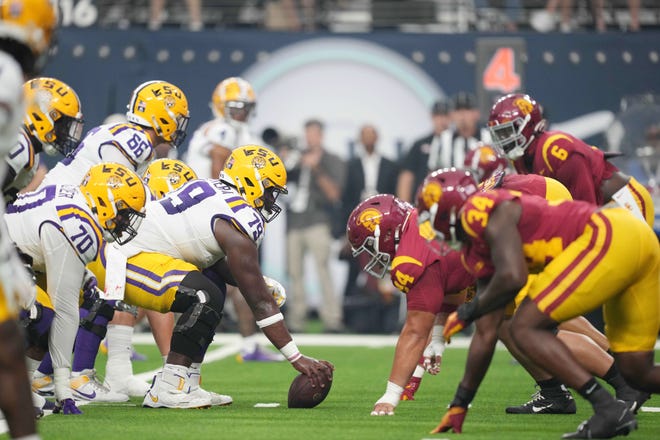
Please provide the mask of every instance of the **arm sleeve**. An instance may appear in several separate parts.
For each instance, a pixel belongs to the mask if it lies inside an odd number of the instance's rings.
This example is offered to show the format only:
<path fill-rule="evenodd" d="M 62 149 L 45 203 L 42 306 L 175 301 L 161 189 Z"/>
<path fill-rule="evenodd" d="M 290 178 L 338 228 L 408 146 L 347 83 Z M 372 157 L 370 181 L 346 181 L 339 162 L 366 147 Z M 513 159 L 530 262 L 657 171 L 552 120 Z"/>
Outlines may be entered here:
<path fill-rule="evenodd" d="M 44 253 L 47 276 L 47 290 L 54 307 L 55 314 L 49 336 L 49 346 L 54 368 L 71 368 L 71 356 L 79 323 L 79 294 L 85 269 L 84 265 L 67 239 L 59 229 L 52 225 L 46 224 L 41 228 L 40 237 Z M 60 400 L 71 397 L 68 385 L 64 387 L 56 385 L 56 390 L 65 390 L 69 395 L 61 395 L 55 396 Z"/>

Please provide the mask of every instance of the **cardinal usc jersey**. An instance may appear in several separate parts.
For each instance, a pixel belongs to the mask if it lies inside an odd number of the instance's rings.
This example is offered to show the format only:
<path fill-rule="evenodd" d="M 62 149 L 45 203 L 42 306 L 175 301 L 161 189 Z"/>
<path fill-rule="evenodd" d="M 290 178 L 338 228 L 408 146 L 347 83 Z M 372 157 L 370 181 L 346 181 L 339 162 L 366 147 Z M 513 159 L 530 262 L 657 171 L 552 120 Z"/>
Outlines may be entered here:
<path fill-rule="evenodd" d="M 417 211 L 413 210 L 404 224 L 399 245 L 391 264 L 391 279 L 395 287 L 407 294 L 407 310 L 414 310 L 425 311 L 436 314 L 440 312 L 445 294 L 451 294 L 458 293 L 474 283 L 474 278 L 466 271 L 461 262 L 460 252 L 452 251 L 443 257 L 439 244 L 435 241 L 429 242 L 420 235 L 417 221 L 418 215 Z"/>
<path fill-rule="evenodd" d="M 177 190 L 158 200 L 152 200 L 146 204 L 146 215 L 141 224 L 139 232 L 131 242 L 119 247 L 123 254 L 129 257 L 145 252 L 162 254 L 194 264 L 200 270 L 209 266 L 226 255 L 220 247 L 213 232 L 215 221 L 223 220 L 228 222 L 252 240 L 259 246 L 263 238 L 264 230 L 264 222 L 260 214 L 245 201 L 235 189 L 218 180 L 208 179 L 190 181 Z"/>
<path fill-rule="evenodd" d="M 250 132 L 247 124 L 235 121 L 230 123 L 222 118 L 219 118 L 206 122 L 195 131 L 189 144 L 185 160 L 186 164 L 190 166 L 201 179 L 212 178 L 218 178 L 218 176 L 211 176 L 212 163 L 210 156 L 210 152 L 214 146 L 220 146 L 232 150 L 240 146 L 257 143 L 261 144 Z"/>
<path fill-rule="evenodd" d="M 585 143 L 579 139 L 567 133 L 556 131 L 547 131 L 539 135 L 526 151 L 524 156 L 513 163 L 518 173 L 525 174 L 533 173 L 553 178 L 564 184 L 575 200 L 580 200 L 600 205 L 605 203 L 600 187 L 602 182 L 610 178 L 618 169 L 606 160 L 602 151 Z"/>
<path fill-rule="evenodd" d="M 478 278 L 491 276 L 494 271 L 488 244 L 484 237 L 484 233 L 491 215 L 500 204 L 510 201 L 522 205 L 522 212 L 517 227 L 522 240 L 524 253 L 530 273 L 537 273 L 577 237 L 581 235 L 591 215 L 598 208 L 590 203 L 562 201 L 550 202 L 540 197 L 517 193 L 502 189 L 498 189 L 472 195 L 460 210 L 461 228 L 469 238 L 464 254 L 464 262 L 468 270 Z"/>
<path fill-rule="evenodd" d="M 77 186 L 69 185 L 55 185 L 45 187 L 38 191 L 20 195 L 15 202 L 7 207 L 7 211 L 4 217 L 12 239 L 21 250 L 33 259 L 33 266 L 35 270 L 45 272 L 44 252 L 40 241 L 41 227 L 45 224 L 51 224 L 58 228 L 66 237 L 82 261 L 86 264 L 94 260 L 98 254 L 99 249 L 103 239 L 102 231 Z"/>
<path fill-rule="evenodd" d="M 13 149 L 12 148 L 4 159 L 8 166 L 13 171 L 14 177 L 12 181 L 7 184 L 3 191 L 6 204 L 14 200 L 18 191 L 26 187 L 31 181 L 34 176 L 39 165 L 39 157 L 35 150 L 29 136 L 21 129 L 18 142 Z"/>
<path fill-rule="evenodd" d="M 130 123 L 102 125 L 90 130 L 75 150 L 69 155 L 60 161 L 53 169 L 49 171 L 40 187 L 57 183 L 80 184 L 86 172 L 94 165 L 104 162 L 113 162 L 121 164 L 141 175 L 154 156 L 154 149 L 150 138 L 145 129 L 140 126 Z"/>
<path fill-rule="evenodd" d="M 0 158 L 8 153 L 16 144 L 16 138 L 19 131 L 24 113 L 23 92 L 22 87 L 24 80 L 21 68 L 14 58 L 7 54 L 0 51 Z"/>
<path fill-rule="evenodd" d="M 572 200 L 571 194 L 564 185 L 555 179 L 534 174 L 507 174 L 501 172 L 494 175 L 480 184 L 479 187 L 481 191 L 486 191 L 499 188 L 519 192 L 525 194 L 543 197 L 547 200 Z"/>

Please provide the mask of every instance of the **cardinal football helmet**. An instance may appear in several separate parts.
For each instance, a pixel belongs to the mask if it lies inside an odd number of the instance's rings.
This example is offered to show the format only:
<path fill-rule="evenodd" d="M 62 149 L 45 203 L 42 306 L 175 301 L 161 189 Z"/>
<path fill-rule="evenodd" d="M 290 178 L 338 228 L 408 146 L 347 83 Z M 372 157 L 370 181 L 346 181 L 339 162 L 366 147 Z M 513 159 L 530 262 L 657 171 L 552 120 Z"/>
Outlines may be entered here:
<path fill-rule="evenodd" d="M 54 155 L 58 152 L 65 156 L 75 149 L 80 141 L 84 124 L 80 101 L 75 91 L 62 81 L 52 78 L 41 77 L 33 79 L 25 83 L 23 87 L 26 103 L 26 111 L 24 119 L 24 124 L 30 134 L 40 141 L 44 152 L 50 155 Z"/>
<path fill-rule="evenodd" d="M 400 238 L 402 227 L 413 209 L 412 205 L 389 194 L 377 194 L 366 199 L 355 207 L 348 219 L 346 228 L 348 240 L 351 244 L 353 256 L 357 257 L 365 251 L 371 258 L 362 270 L 378 278 L 383 278 L 389 269 L 391 261 L 394 257 Z"/>
<path fill-rule="evenodd" d="M 249 82 L 239 77 L 231 77 L 224 80 L 218 84 L 213 92 L 211 106 L 213 112 L 216 117 L 223 117 L 229 121 L 245 122 L 256 104 L 256 95 L 253 88 Z"/>
<path fill-rule="evenodd" d="M 151 162 L 145 171 L 142 178 L 145 183 L 149 188 L 154 196 L 159 199 L 182 186 L 185 183 L 191 180 L 197 179 L 196 173 L 187 165 L 182 161 L 173 159 L 163 158 Z"/>
<path fill-rule="evenodd" d="M 418 220 L 421 225 L 428 220 L 436 233 L 438 239 L 455 248 L 458 243 L 456 232 L 456 226 L 459 219 L 459 211 L 470 196 L 478 191 L 477 182 L 469 171 L 448 168 L 435 171 L 428 175 L 423 182 L 417 196 L 417 207 L 419 214 Z"/>
<path fill-rule="evenodd" d="M 507 159 L 501 156 L 497 150 L 486 144 L 480 144 L 475 148 L 467 152 L 464 163 L 465 168 L 471 171 L 476 178 L 478 182 L 482 182 L 488 179 L 496 173 L 504 171 L 508 165 Z"/>
<path fill-rule="evenodd" d="M 115 163 L 103 163 L 92 166 L 84 177 L 80 186 L 81 191 L 93 213 L 97 216 L 97 220 L 104 230 L 104 238 L 110 242 L 115 241 L 119 244 L 125 244 L 135 237 L 144 214 L 144 208 L 147 198 L 146 188 L 142 181 L 133 171 L 122 165 Z"/>
<path fill-rule="evenodd" d="M 57 9 L 53 2 L 48 0 L 1 0 L 0 5 L 0 39 L 14 40 L 29 49 L 25 54 L 18 52 L 14 54 L 24 71 L 30 75 L 39 72 L 45 65 L 58 19 Z"/>
<path fill-rule="evenodd" d="M 220 174 L 220 180 L 235 187 L 246 201 L 252 206 L 259 211 L 265 221 L 270 222 L 281 212 L 281 208 L 276 202 L 279 194 L 286 194 L 287 172 L 281 159 L 272 151 L 264 147 L 256 145 L 245 145 L 233 150 L 226 162 L 224 168 Z"/>
<path fill-rule="evenodd" d="M 156 134 L 176 148 L 185 140 L 189 117 L 189 111 L 187 99 L 182 90 L 176 86 L 164 81 L 157 80 L 143 83 L 134 90 L 131 97 L 126 115 L 128 121 L 154 130 Z"/>
<path fill-rule="evenodd" d="M 491 135 L 495 147 L 500 148 L 509 159 L 515 160 L 520 158 L 537 134 L 545 130 L 546 121 L 543 119 L 541 107 L 533 98 L 525 94 L 509 94 L 498 99 L 492 107 L 488 122 Z"/>

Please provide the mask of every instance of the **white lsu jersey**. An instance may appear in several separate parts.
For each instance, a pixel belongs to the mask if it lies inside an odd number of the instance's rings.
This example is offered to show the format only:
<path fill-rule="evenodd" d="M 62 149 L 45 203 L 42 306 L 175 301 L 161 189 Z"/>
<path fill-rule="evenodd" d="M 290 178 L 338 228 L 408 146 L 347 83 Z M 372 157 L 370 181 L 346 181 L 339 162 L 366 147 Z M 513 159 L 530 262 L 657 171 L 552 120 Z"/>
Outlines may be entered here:
<path fill-rule="evenodd" d="M 21 129 L 18 142 L 14 148 L 10 150 L 4 160 L 14 173 L 14 178 L 3 190 L 6 204 L 15 198 L 17 192 L 26 187 L 32 180 L 39 166 L 39 156 L 36 152 L 28 135 Z"/>
<path fill-rule="evenodd" d="M 219 176 L 211 176 L 212 163 L 210 156 L 211 149 L 216 145 L 224 147 L 231 150 L 241 146 L 255 143 L 256 139 L 250 132 L 247 124 L 235 121 L 230 123 L 222 118 L 217 118 L 201 125 L 194 133 L 189 144 L 184 162 L 193 169 L 200 179 L 215 178 Z"/>
<path fill-rule="evenodd" d="M 44 253 L 49 251 L 42 248 L 40 237 L 42 226 L 48 224 L 55 226 L 63 233 L 84 264 L 88 263 L 94 260 L 98 254 L 103 238 L 102 231 L 78 187 L 71 185 L 56 185 L 45 187 L 41 190 L 20 195 L 15 202 L 7 207 L 7 211 L 4 217 L 6 221 L 10 236 L 22 252 L 32 257 L 35 271 L 45 272 L 45 264 Z"/>
<path fill-rule="evenodd" d="M 16 146 L 16 138 L 24 116 L 23 87 L 24 79 L 21 68 L 14 58 L 4 52 L 0 52 L 0 155 L 4 156 L 9 151 Z"/>
<path fill-rule="evenodd" d="M 188 182 L 180 188 L 159 200 L 150 201 L 146 205 L 146 215 L 141 224 L 137 236 L 130 242 L 118 248 L 128 258 L 142 252 L 150 252 L 163 254 L 180 259 L 197 266 L 200 270 L 210 266 L 226 255 L 218 244 L 213 231 L 216 220 L 223 220 L 228 222 L 260 246 L 264 233 L 264 221 L 260 214 L 242 198 L 235 189 L 218 180 L 212 179 L 201 179 Z"/>
<path fill-rule="evenodd" d="M 39 188 L 60 183 L 79 185 L 87 171 L 94 165 L 104 162 L 113 162 L 121 164 L 141 175 L 153 158 L 155 153 L 151 140 L 145 129 L 135 124 L 128 123 L 102 125 L 90 130 L 75 150 L 69 155 L 63 159 L 51 170 L 47 174 Z"/>

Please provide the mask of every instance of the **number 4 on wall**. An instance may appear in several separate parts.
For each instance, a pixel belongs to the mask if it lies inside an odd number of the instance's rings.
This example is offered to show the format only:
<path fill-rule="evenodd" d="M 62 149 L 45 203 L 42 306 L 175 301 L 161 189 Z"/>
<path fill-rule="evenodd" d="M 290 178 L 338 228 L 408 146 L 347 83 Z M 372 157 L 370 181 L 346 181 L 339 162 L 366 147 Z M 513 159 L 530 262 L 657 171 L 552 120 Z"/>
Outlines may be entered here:
<path fill-rule="evenodd" d="M 516 66 L 514 49 L 509 47 L 504 47 L 496 50 L 483 73 L 483 86 L 486 90 L 493 91 L 499 91 L 503 93 L 510 93 L 520 89 L 521 83 L 521 77 L 515 70 Z"/>

